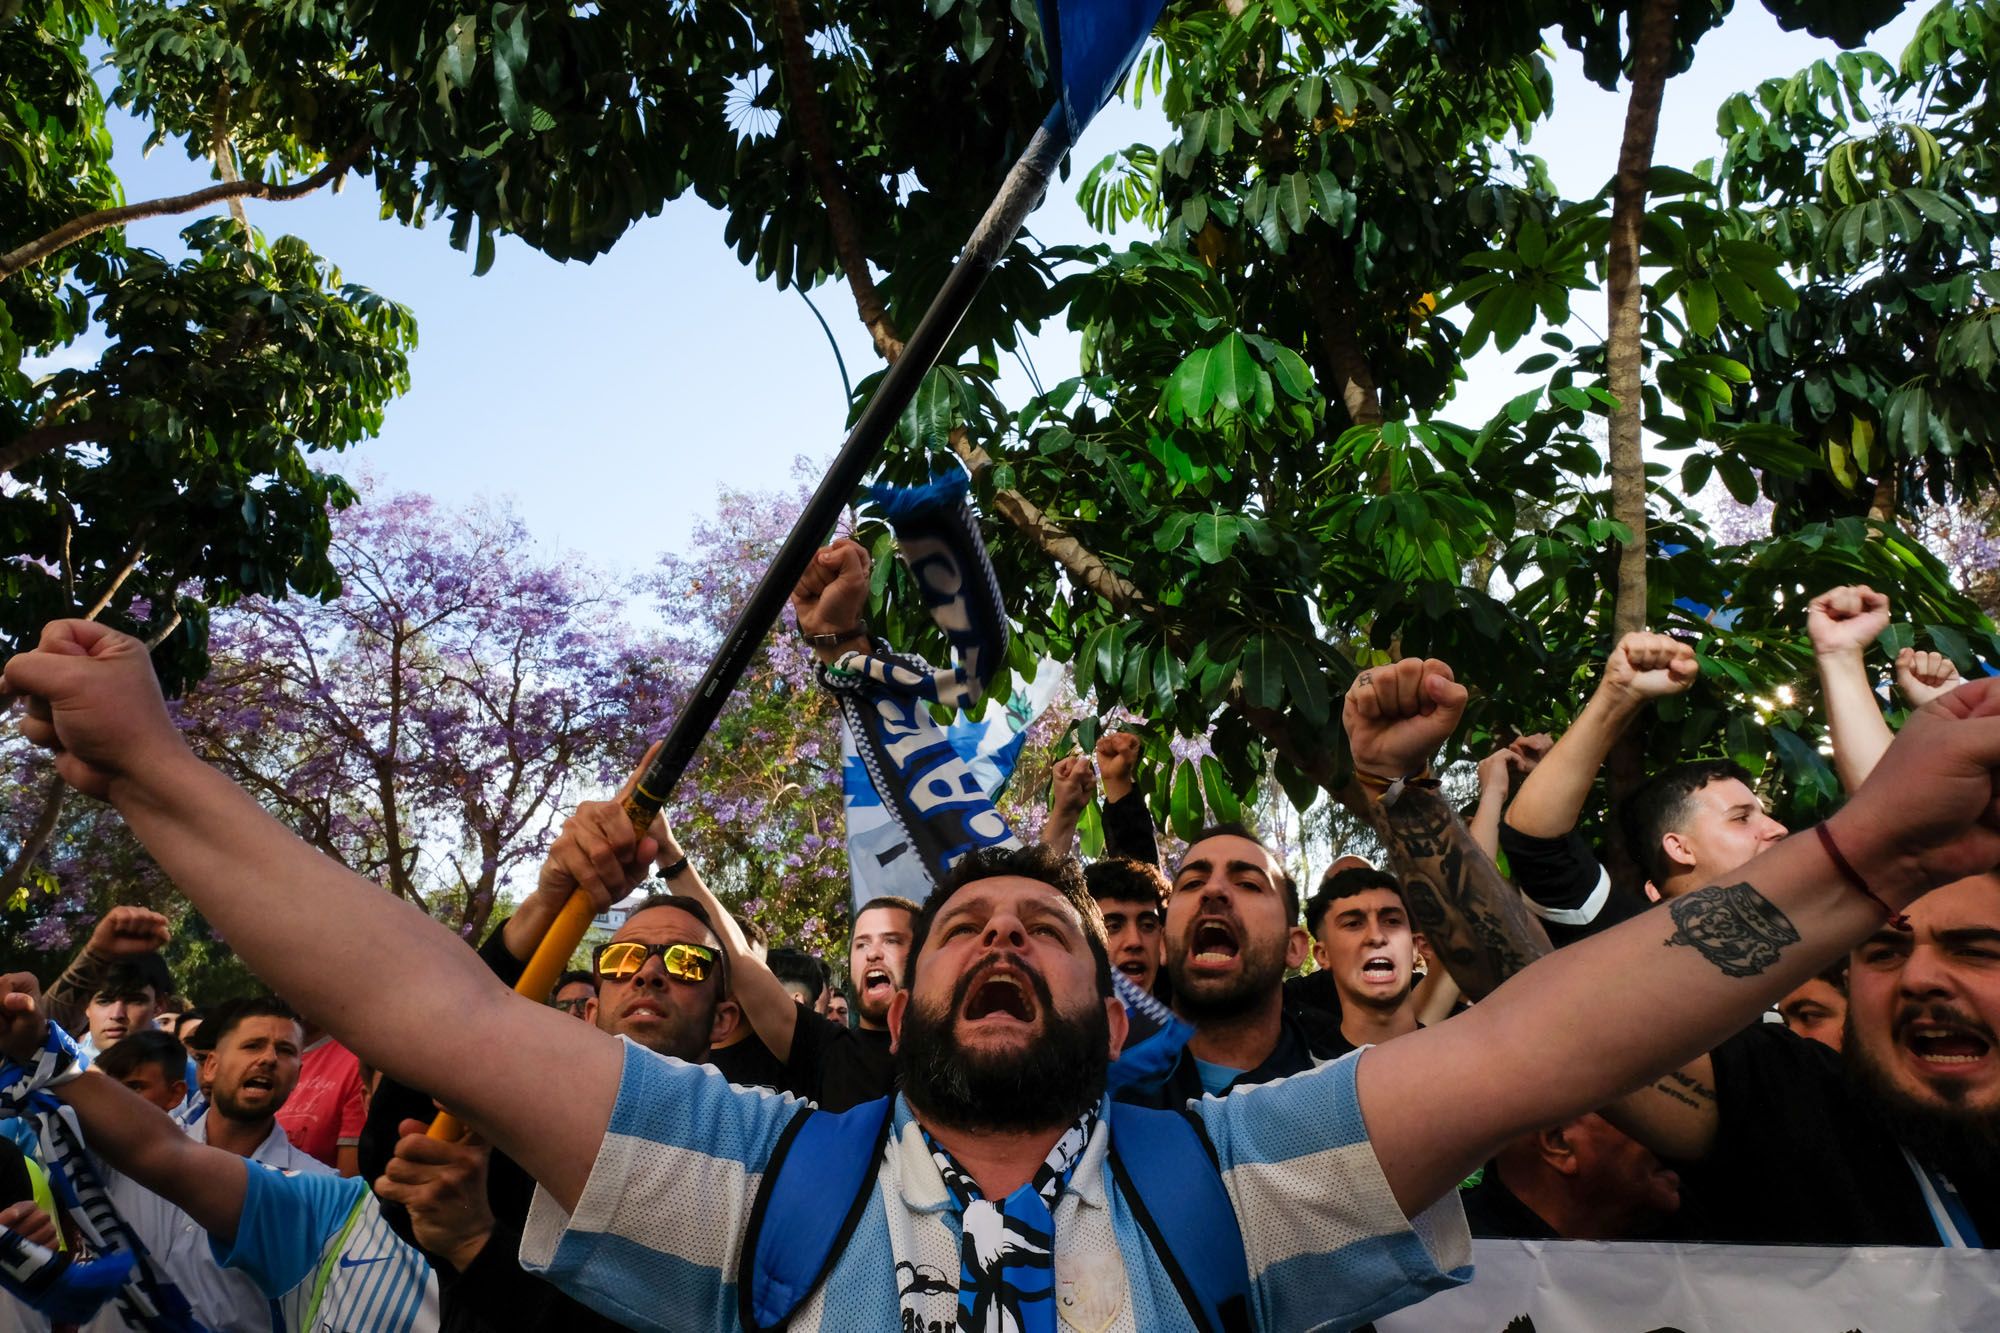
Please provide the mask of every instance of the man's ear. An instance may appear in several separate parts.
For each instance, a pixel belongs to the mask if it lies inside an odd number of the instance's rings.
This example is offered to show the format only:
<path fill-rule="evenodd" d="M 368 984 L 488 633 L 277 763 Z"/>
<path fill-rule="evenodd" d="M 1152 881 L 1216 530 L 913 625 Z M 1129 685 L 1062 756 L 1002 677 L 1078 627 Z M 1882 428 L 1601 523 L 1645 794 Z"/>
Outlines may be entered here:
<path fill-rule="evenodd" d="M 743 1020 L 742 1010 L 735 1000 L 723 999 L 716 1005 L 712 1023 L 709 1043 L 711 1048 L 727 1043 L 737 1032 Z"/>
<path fill-rule="evenodd" d="M 910 1001 L 910 992 L 904 988 L 898 988 L 894 993 L 886 1015 L 886 1025 L 891 1037 L 890 1049 L 892 1054 L 898 1053 L 900 1045 L 900 1033 Z"/>
<path fill-rule="evenodd" d="M 174 1095 L 173 1100 L 178 1104 L 186 1101 L 188 1094 L 187 1085 L 185 1079 L 176 1079 L 169 1086 Z"/>
<path fill-rule="evenodd" d="M 1302 926 L 1294 925 L 1287 932 L 1285 963 L 1287 971 L 1296 969 L 1301 966 L 1314 942 Z"/>
<path fill-rule="evenodd" d="M 1114 1062 L 1119 1056 L 1129 1033 L 1129 1017 L 1122 1002 L 1114 995 L 1105 999 L 1109 1032 L 1109 1055 Z"/>
<path fill-rule="evenodd" d="M 1327 949 L 1321 941 L 1315 939 L 1311 946 L 1311 953 L 1318 968 L 1327 970 L 1331 966 Z"/>
<path fill-rule="evenodd" d="M 1553 1170 L 1563 1175 L 1574 1176 L 1581 1172 L 1581 1164 L 1574 1147 L 1568 1138 L 1569 1122 L 1543 1129 L 1536 1136 L 1536 1143 L 1544 1162 Z"/>
<path fill-rule="evenodd" d="M 585 1021 L 595 1026 L 598 1012 L 600 1007 L 598 998 L 593 995 L 585 1000 L 583 1015 Z"/>
<path fill-rule="evenodd" d="M 1670 831 L 1662 834 L 1661 845 L 1668 858 L 1678 868 L 1692 870 L 1695 865 L 1695 856 L 1687 841 L 1679 832 Z"/>

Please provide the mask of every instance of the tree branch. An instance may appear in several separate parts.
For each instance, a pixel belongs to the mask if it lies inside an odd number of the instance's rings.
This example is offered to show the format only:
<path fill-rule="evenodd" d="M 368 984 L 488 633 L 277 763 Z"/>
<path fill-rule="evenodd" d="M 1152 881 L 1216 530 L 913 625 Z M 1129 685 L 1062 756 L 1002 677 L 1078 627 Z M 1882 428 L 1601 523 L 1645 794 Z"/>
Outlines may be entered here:
<path fill-rule="evenodd" d="M 13 861 L 0 876 L 0 902 L 9 899 L 24 881 L 29 870 L 42 854 L 53 834 L 60 817 L 68 786 L 60 776 L 52 776 L 44 795 L 41 808 L 29 833 Z"/>
<path fill-rule="evenodd" d="M 0 447 L 0 474 L 6 473 L 47 453 L 79 443 L 98 440 L 104 423 L 84 420 L 30 428 Z"/>
<path fill-rule="evenodd" d="M 145 519 L 135 528 L 133 546 L 119 568 L 114 572 L 100 596 L 84 613 L 83 618 L 94 621 L 107 607 L 114 596 L 144 557 L 144 542 L 152 527 L 152 519 Z"/>
<path fill-rule="evenodd" d="M 779 25 L 787 95 L 807 164 L 826 210 L 835 250 L 856 302 L 858 314 L 884 361 L 895 362 L 904 348 L 874 284 L 839 165 L 823 115 L 811 69 L 810 50 L 798 0 L 775 0 L 774 8 Z"/>
<path fill-rule="evenodd" d="M 22 270 L 91 235 L 138 220 L 193 211 L 218 202 L 250 198 L 283 202 L 307 195 L 339 179 L 366 157 L 372 142 L 366 137 L 327 162 L 318 172 L 300 181 L 287 184 L 243 180 L 227 181 L 192 192 L 94 211 L 73 219 L 11 251 L 0 255 L 0 281 L 4 281 Z"/>

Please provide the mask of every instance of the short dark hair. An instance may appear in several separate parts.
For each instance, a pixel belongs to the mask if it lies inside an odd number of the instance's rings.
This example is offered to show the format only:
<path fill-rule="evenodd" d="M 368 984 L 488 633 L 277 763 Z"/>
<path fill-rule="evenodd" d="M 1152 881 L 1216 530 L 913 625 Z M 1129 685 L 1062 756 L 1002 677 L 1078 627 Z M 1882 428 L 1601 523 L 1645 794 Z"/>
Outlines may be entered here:
<path fill-rule="evenodd" d="M 255 1018 L 278 1018 L 300 1023 L 299 1015 L 282 1000 L 273 995 L 259 995 L 229 1001 L 215 1009 L 202 1026 L 199 1035 L 203 1042 L 202 1049 L 214 1050 L 242 1023 Z"/>
<path fill-rule="evenodd" d="M 825 995 L 830 981 L 829 969 L 823 961 L 799 949 L 788 947 L 780 947 L 769 951 L 767 965 L 780 982 L 801 984 L 807 988 L 815 1002 Z"/>
<path fill-rule="evenodd" d="M 1089 864 L 1083 872 L 1089 894 L 1101 903 L 1107 901 L 1138 903 L 1164 914 L 1170 887 L 1156 863 L 1123 856 L 1102 858 Z"/>
<path fill-rule="evenodd" d="M 850 924 L 849 937 L 850 943 L 861 916 L 873 909 L 895 909 L 907 913 L 913 922 L 923 913 L 928 903 L 921 905 L 908 898 L 896 895 L 878 895 L 864 902 L 855 910 Z"/>
<path fill-rule="evenodd" d="M 213 1049 L 212 1025 L 210 1021 L 227 1007 L 228 1002 L 212 1006 L 199 1006 L 182 1014 L 177 1026 L 176 1034 L 190 1051 L 205 1052 Z M 187 1030 L 192 1025 L 195 1030 L 191 1033 Z"/>
<path fill-rule="evenodd" d="M 1307 931 L 1317 939 L 1320 926 L 1336 901 L 1372 890 L 1384 890 L 1394 893 L 1408 914 L 1408 903 L 1400 881 L 1388 872 L 1369 867 L 1352 867 L 1324 878 L 1304 909 Z"/>
<path fill-rule="evenodd" d="M 674 908 L 694 917 L 712 934 L 721 937 L 703 903 L 695 898 L 672 893 L 663 892 L 650 894 L 626 910 L 626 921 L 643 912 L 659 908 Z"/>
<path fill-rule="evenodd" d="M 1083 932 L 1095 962 L 1100 995 L 1113 995 L 1107 937 L 1100 908 L 1089 890 L 1080 861 L 1035 842 L 1024 846 L 984 848 L 969 853 L 956 863 L 944 883 L 934 890 L 916 914 L 902 985 L 908 989 L 913 983 L 917 962 L 936 917 L 956 892 L 973 882 L 1009 876 L 1034 880 L 1054 888 L 1081 916 Z"/>
<path fill-rule="evenodd" d="M 1676 870 L 1663 849 L 1664 835 L 1680 831 L 1691 814 L 1691 797 L 1711 784 L 1734 779 L 1754 789 L 1755 778 L 1739 764 L 1726 759 L 1684 760 L 1661 771 L 1625 799 L 1621 821 L 1630 851 L 1650 881 L 1657 887 Z"/>
<path fill-rule="evenodd" d="M 581 983 L 590 986 L 594 993 L 597 988 L 597 980 L 595 974 L 588 970 L 580 969 L 571 969 L 563 972 L 558 978 L 551 990 L 552 996 L 568 985 Z"/>
<path fill-rule="evenodd" d="M 769 934 L 765 927 L 754 918 L 738 913 L 731 913 L 731 917 L 742 933 L 747 943 L 754 948 L 763 948 L 768 952 L 770 945 Z"/>
<path fill-rule="evenodd" d="M 152 990 L 155 1002 L 164 999 L 171 986 L 161 986 L 157 971 L 146 967 L 137 959 L 120 959 L 109 966 L 92 994 L 92 1001 L 134 997 L 147 990 Z"/>
<path fill-rule="evenodd" d="M 93 1063 L 95 1067 L 114 1079 L 122 1080 L 143 1066 L 150 1065 L 158 1069 L 165 1083 L 186 1079 L 188 1052 L 174 1035 L 158 1029 L 144 1029 L 122 1038 L 100 1054 Z"/>
<path fill-rule="evenodd" d="M 1297 923 L 1299 918 L 1300 898 L 1297 886 L 1283 865 L 1281 859 L 1256 831 L 1240 821 L 1227 821 L 1208 826 L 1198 831 L 1186 844 L 1190 848 L 1201 842 L 1215 837 L 1232 836 L 1253 842 L 1266 852 L 1275 868 L 1278 887 L 1286 905 L 1286 918 L 1288 925 Z"/>

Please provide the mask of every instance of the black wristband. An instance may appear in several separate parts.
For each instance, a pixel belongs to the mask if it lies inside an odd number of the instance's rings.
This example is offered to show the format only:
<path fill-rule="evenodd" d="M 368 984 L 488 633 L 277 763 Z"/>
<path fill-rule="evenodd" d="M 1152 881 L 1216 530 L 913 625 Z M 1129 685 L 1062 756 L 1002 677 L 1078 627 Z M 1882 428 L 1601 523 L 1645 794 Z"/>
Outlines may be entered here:
<path fill-rule="evenodd" d="M 656 878 L 662 881 L 671 881 L 688 869 L 689 861 L 688 856 L 684 855 L 675 861 L 658 869 L 656 873 Z"/>
<path fill-rule="evenodd" d="M 869 626 L 866 618 L 861 618 L 856 625 L 844 631 L 822 634 L 806 634 L 801 631 L 801 638 L 809 647 L 831 651 L 844 643 L 869 637 Z"/>

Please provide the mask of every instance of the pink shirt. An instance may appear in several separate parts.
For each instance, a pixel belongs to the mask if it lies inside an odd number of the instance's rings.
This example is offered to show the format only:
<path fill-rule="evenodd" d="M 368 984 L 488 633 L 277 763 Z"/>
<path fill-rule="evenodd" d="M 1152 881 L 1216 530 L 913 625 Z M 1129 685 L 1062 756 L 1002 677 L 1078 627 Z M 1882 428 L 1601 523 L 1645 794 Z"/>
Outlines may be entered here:
<path fill-rule="evenodd" d="M 367 1113 L 357 1056 L 330 1037 L 322 1037 L 302 1053 L 299 1083 L 276 1116 L 293 1146 L 329 1166 L 337 1166 L 337 1148 L 357 1144 Z"/>

